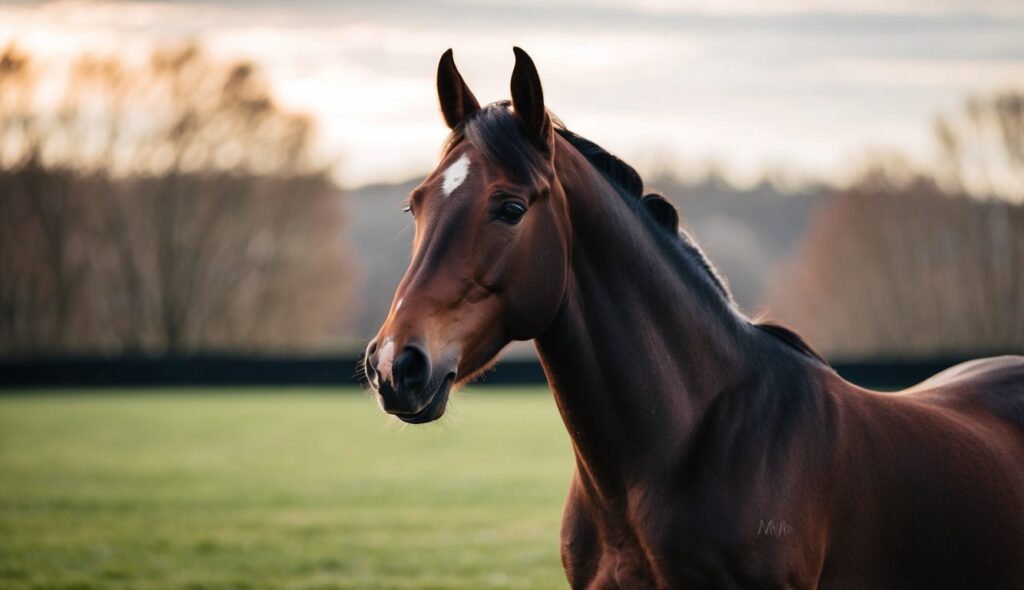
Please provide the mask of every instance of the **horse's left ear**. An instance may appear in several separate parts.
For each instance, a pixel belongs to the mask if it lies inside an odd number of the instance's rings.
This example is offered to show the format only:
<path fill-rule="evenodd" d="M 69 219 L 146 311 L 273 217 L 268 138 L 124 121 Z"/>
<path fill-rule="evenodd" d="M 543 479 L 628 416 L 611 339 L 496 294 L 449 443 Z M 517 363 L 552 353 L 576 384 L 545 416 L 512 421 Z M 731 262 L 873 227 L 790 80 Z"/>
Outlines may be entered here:
<path fill-rule="evenodd" d="M 516 59 L 511 81 L 512 104 L 516 114 L 523 122 L 528 133 L 538 144 L 543 149 L 550 150 L 553 142 L 551 121 L 545 107 L 542 88 L 538 73 L 533 61 L 526 52 L 518 47 L 513 47 Z"/>
<path fill-rule="evenodd" d="M 437 87 L 441 109 L 446 122 L 451 129 L 455 128 L 468 116 L 480 109 L 480 105 L 457 69 L 454 62 L 452 49 L 448 49 L 442 56 L 438 65 L 437 80 Z"/>

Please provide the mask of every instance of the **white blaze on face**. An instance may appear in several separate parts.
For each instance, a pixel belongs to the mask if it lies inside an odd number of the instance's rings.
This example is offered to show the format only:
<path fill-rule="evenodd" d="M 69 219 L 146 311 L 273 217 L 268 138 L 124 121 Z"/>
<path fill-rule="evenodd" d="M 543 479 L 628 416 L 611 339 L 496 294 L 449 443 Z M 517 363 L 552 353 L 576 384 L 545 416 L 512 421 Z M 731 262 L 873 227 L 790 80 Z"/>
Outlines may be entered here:
<path fill-rule="evenodd" d="M 388 337 L 380 351 L 378 358 L 378 371 L 383 381 L 390 381 L 391 377 L 392 367 L 394 359 L 394 344 L 390 337 Z"/>
<path fill-rule="evenodd" d="M 443 174 L 443 179 L 442 190 L 445 197 L 450 196 L 465 180 L 468 175 L 470 161 L 467 155 L 464 154 L 446 169 Z"/>

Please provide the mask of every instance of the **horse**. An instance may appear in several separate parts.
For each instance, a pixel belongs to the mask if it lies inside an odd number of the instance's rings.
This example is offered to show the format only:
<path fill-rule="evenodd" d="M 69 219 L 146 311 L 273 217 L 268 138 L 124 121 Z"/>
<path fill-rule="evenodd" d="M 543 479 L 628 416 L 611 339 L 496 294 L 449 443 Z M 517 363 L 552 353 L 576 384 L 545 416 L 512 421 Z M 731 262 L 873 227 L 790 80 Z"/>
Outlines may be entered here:
<path fill-rule="evenodd" d="M 436 81 L 442 115 L 451 132 L 437 167 L 408 197 L 415 223 L 411 261 L 380 330 L 365 352 L 365 374 L 382 410 L 409 424 L 429 423 L 443 415 L 452 389 L 482 373 L 511 340 L 533 340 L 572 446 L 576 462 L 561 527 L 561 559 L 571 588 L 1024 588 L 1024 356 L 989 358 L 958 365 L 900 393 L 874 393 L 845 381 L 795 333 L 777 324 L 753 321 L 740 312 L 725 283 L 691 237 L 680 230 L 677 210 L 659 194 L 646 194 L 638 172 L 600 146 L 570 131 L 547 110 L 535 63 L 516 47 L 510 100 L 481 106 L 455 66 L 451 49 L 442 55 Z"/>

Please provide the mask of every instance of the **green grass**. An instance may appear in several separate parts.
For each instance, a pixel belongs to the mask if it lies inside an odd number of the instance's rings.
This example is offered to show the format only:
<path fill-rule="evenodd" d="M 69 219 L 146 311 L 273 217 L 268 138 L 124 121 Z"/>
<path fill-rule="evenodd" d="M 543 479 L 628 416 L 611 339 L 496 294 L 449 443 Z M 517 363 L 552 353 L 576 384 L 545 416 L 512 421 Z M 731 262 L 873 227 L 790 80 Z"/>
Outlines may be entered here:
<path fill-rule="evenodd" d="M 278 391 L 148 390 L 122 392 L 38 392 L 0 396 L 0 588 L 169 588 L 208 589 L 281 588 L 309 589 L 352 588 L 458 589 L 566 587 L 558 553 L 558 525 L 572 467 L 569 442 L 547 391 L 480 390 L 459 394 L 441 424 L 404 428 L 380 413 L 371 397 L 357 393 L 287 389 Z"/>

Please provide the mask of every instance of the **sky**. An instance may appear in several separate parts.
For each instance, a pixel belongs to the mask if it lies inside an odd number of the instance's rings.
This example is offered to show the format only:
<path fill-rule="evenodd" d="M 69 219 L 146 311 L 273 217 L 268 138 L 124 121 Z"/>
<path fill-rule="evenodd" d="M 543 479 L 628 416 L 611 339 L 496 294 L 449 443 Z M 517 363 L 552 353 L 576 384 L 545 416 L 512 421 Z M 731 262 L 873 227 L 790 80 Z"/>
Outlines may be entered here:
<path fill-rule="evenodd" d="M 199 40 L 218 58 L 251 58 L 265 69 L 280 100 L 288 107 L 313 114 L 319 124 L 318 152 L 335 163 L 338 182 L 347 187 L 404 180 L 432 169 L 447 132 L 438 111 L 434 79 L 438 57 L 451 46 L 461 72 L 481 102 L 507 99 L 515 44 L 529 52 L 540 70 L 547 106 L 573 130 L 596 141 L 646 172 L 671 171 L 685 177 L 714 164 L 742 184 L 768 171 L 835 179 L 849 172 L 868 151 L 900 150 L 922 164 L 935 159 L 930 125 L 937 114 L 955 112 L 965 97 L 1024 84 L 1024 3 L 1019 0 L 864 0 L 856 2 L 829 0 L 649 0 L 629 3 L 606 0 L 380 0 L 373 2 L 314 0 L 271 1 L 211 0 L 204 2 L 0 2 L 0 46 L 13 42 L 48 61 L 61 63 L 86 50 L 141 57 L 154 45 Z"/>

